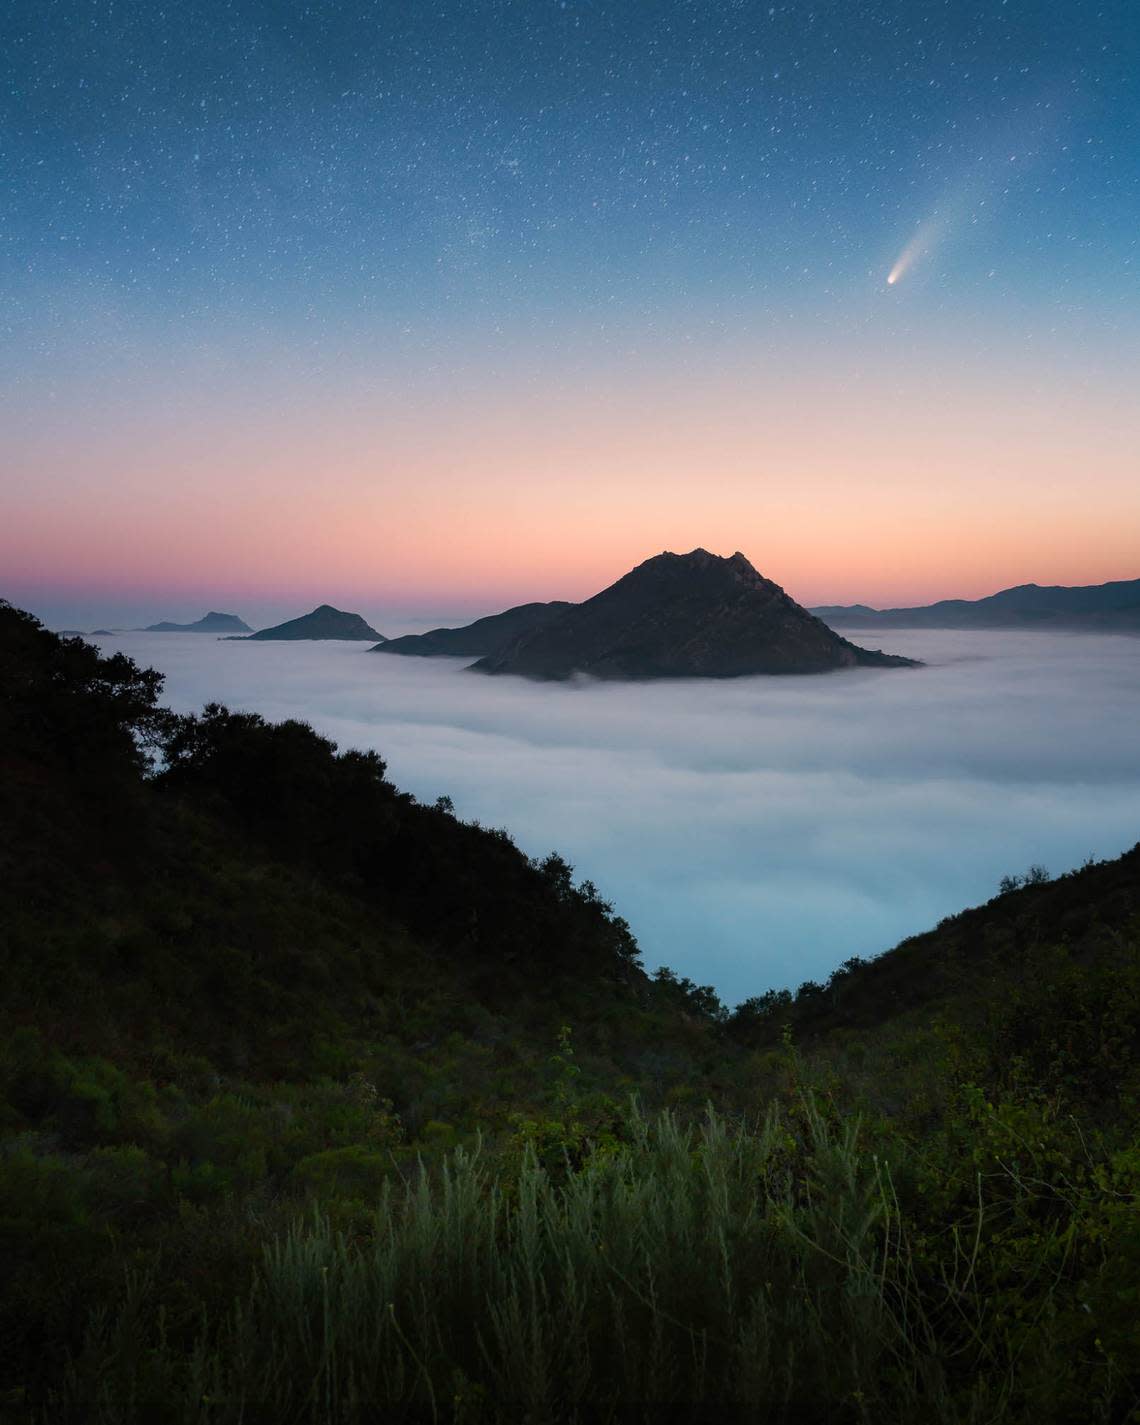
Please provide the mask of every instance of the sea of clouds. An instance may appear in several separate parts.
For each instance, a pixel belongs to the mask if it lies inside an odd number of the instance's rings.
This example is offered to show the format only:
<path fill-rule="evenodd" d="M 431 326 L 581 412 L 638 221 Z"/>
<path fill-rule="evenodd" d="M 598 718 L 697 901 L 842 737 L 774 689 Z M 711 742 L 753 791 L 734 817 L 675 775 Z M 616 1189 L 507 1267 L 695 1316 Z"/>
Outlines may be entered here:
<path fill-rule="evenodd" d="M 823 977 L 848 956 L 873 954 L 996 892 L 1000 877 L 1038 863 L 1057 874 L 1091 857 L 1113 857 L 1140 840 L 1140 638 L 1042 633 L 894 631 L 888 649 L 926 660 L 921 670 L 855 670 L 820 676 L 626 684 L 541 684 L 469 673 L 462 662 L 368 653 L 364 644 L 227 642 L 200 635 L 127 634 L 99 641 L 167 674 L 165 700 L 181 711 L 215 700 L 277 718 L 301 717 L 343 745 L 379 749 L 396 784 L 426 801 L 449 794 L 461 818 L 507 828 L 530 855 L 558 849 L 630 920 L 649 968 L 663 963 L 717 989 L 730 1004 L 767 988 Z M 882 632 L 853 639 L 878 647 Z"/>

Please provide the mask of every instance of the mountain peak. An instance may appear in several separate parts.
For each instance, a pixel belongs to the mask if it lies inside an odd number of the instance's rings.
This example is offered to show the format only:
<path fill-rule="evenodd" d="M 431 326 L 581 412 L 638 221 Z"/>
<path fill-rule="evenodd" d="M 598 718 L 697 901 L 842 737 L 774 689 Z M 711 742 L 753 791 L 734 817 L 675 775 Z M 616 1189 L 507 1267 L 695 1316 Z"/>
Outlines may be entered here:
<path fill-rule="evenodd" d="M 702 547 L 697 547 L 684 553 L 666 550 L 644 561 L 632 571 L 660 564 L 683 564 L 695 567 L 703 567 L 727 561 Z"/>
<path fill-rule="evenodd" d="M 683 555 L 666 551 L 643 562 L 602 592 L 480 660 L 474 667 L 489 673 L 511 672 L 542 679 L 565 679 L 577 674 L 610 679 L 743 676 L 753 674 L 812 673 L 853 666 L 912 666 L 912 661 L 862 649 L 835 634 L 788 596 L 779 586 L 763 577 L 740 551 L 724 558 L 699 547 Z"/>
<path fill-rule="evenodd" d="M 306 615 L 269 628 L 263 629 L 252 635 L 253 639 L 267 641 L 310 640 L 360 641 L 384 642 L 384 636 L 374 629 L 357 613 L 341 611 L 328 604 L 322 604 Z"/>
<path fill-rule="evenodd" d="M 721 556 L 699 546 L 685 553 L 679 553 L 667 550 L 646 560 L 630 572 L 654 566 L 684 566 L 694 568 L 719 568 L 727 570 L 734 569 L 760 576 L 751 561 L 739 550 L 728 556 Z"/>

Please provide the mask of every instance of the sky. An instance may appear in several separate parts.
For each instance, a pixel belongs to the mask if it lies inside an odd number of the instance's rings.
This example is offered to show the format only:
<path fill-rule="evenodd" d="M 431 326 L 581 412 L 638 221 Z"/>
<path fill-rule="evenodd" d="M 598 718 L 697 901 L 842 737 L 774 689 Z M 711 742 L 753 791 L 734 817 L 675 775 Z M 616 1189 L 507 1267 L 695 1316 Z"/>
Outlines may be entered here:
<path fill-rule="evenodd" d="M 250 644 L 182 634 L 129 634 L 101 641 L 167 673 L 165 699 L 180 710 L 196 710 L 209 698 L 277 718 L 301 716 L 345 747 L 376 747 L 396 784 L 428 802 L 449 794 L 460 817 L 507 829 L 530 856 L 560 851 L 631 923 L 649 969 L 665 963 L 735 1003 L 749 995 L 825 977 L 852 954 L 872 955 L 997 892 L 1002 878 L 1041 864 L 1052 874 L 1122 853 L 1138 840 L 1140 743 L 1134 731 L 1140 672 L 1136 641 L 1125 637 L 987 631 L 891 630 L 891 648 L 926 660 L 921 669 L 850 670 L 819 676 L 628 684 L 545 684 L 468 673 L 463 660 L 414 658 L 366 652 L 368 644 Z"/>
<path fill-rule="evenodd" d="M 660 549 L 741 551 L 803 603 L 910 604 L 1024 583 L 1088 583 L 1140 575 L 1140 22 L 1133 0 L 877 0 L 771 5 L 734 0 L 193 0 L 6 0 L 0 25 L 0 563 L 5 595 L 58 623 L 117 623 L 230 609 L 259 624 L 326 601 L 384 619 L 485 612 L 526 598 L 584 598 Z"/>

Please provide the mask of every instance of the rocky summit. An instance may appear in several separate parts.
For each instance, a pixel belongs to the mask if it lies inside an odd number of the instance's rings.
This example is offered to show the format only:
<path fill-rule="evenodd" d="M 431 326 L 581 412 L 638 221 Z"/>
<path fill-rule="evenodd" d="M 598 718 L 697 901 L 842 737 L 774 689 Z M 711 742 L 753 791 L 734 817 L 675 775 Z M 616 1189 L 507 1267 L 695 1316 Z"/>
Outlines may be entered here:
<path fill-rule="evenodd" d="M 578 674 L 609 680 L 820 673 L 848 667 L 914 667 L 914 660 L 864 649 L 841 637 L 788 596 L 778 585 L 764 578 L 741 552 L 725 559 L 698 548 L 686 554 L 663 553 L 642 563 L 613 585 L 472 665 L 485 673 L 512 673 L 538 679 L 566 679 Z"/>

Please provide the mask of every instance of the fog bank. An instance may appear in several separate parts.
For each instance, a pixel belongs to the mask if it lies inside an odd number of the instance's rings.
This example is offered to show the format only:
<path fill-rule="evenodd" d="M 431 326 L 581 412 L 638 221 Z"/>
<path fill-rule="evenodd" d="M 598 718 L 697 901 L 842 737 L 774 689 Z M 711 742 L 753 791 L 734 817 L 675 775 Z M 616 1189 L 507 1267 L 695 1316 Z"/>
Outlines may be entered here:
<path fill-rule="evenodd" d="M 823 676 L 637 684 L 547 685 L 467 673 L 462 662 L 368 654 L 365 644 L 246 644 L 199 636 L 133 634 L 99 641 L 167 674 L 166 701 L 184 711 L 213 699 L 275 718 L 302 717 L 343 745 L 379 749 L 398 785 L 427 801 L 450 794 L 460 817 L 507 828 L 531 855 L 557 849 L 616 903 L 637 934 L 648 966 L 664 963 L 716 988 L 728 1000 L 822 976 L 851 954 L 872 954 L 995 892 L 1001 876 L 1039 862 L 1056 874 L 1092 856 L 1114 856 L 1140 839 L 1140 741 L 1134 732 L 1140 697 L 1140 640 L 1105 635 L 893 630 L 886 648 L 928 661 L 920 671 L 855 670 Z M 852 639 L 875 647 L 887 636 L 880 631 Z"/>

